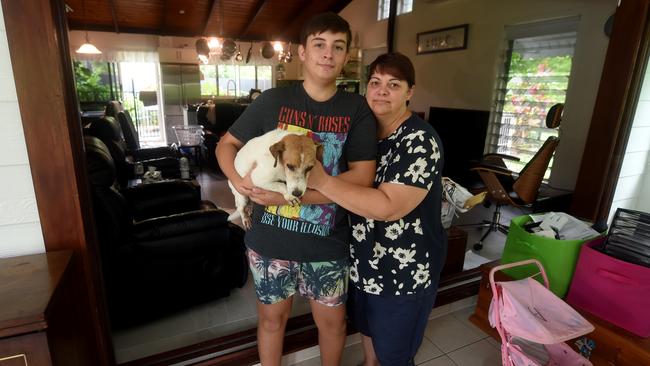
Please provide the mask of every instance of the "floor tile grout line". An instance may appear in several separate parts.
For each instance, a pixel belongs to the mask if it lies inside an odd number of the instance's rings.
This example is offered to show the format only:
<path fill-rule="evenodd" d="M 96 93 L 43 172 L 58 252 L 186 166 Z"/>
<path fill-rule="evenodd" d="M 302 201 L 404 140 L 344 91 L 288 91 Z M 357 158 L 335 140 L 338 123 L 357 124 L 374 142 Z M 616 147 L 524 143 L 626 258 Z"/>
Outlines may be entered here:
<path fill-rule="evenodd" d="M 443 354 L 447 355 L 450 353 L 456 352 L 457 351 L 461 349 L 472 345 L 480 342 L 486 339 L 484 338 L 482 338 L 478 340 L 467 344 L 463 346 L 457 348 L 449 351 Z"/>

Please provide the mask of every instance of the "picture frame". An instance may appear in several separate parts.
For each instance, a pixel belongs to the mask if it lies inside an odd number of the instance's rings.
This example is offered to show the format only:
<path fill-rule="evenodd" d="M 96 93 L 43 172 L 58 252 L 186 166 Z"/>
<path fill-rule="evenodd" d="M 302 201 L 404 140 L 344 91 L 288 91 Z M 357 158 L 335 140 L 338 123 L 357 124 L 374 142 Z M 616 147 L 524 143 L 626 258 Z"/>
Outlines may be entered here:
<path fill-rule="evenodd" d="M 461 25 L 455 26 L 417 33 L 417 55 L 424 54 L 442 52 L 466 49 L 469 24 L 463 24 Z"/>

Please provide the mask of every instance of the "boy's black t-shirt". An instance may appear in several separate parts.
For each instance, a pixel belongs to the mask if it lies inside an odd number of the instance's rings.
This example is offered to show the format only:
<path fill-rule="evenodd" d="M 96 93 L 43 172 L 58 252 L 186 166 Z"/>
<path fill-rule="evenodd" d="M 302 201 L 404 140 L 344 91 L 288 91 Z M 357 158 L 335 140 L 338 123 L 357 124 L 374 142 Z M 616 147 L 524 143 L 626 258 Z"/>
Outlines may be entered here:
<path fill-rule="evenodd" d="M 347 162 L 376 160 L 376 121 L 365 100 L 361 95 L 339 91 L 327 101 L 318 102 L 309 97 L 301 84 L 267 90 L 250 105 L 228 131 L 243 143 L 276 128 L 305 133 L 324 146 L 323 166 L 330 175 L 335 176 L 347 170 Z M 270 258 L 300 261 L 325 261 L 346 258 L 349 254 L 349 225 L 346 211 L 334 203 L 326 204 L 302 204 L 298 206 L 254 206 L 252 218 L 253 226 L 246 234 L 245 244 L 258 253 Z"/>

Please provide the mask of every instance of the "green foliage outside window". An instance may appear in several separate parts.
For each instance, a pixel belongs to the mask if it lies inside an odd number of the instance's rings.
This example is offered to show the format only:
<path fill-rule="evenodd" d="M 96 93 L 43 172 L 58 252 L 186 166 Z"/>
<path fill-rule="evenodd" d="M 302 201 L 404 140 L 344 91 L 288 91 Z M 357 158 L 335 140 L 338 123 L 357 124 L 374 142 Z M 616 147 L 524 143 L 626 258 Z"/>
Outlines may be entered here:
<path fill-rule="evenodd" d="M 272 66 L 266 65 L 223 65 L 200 65 L 200 69 L 202 77 L 200 83 L 202 97 L 212 97 L 216 96 L 229 97 L 245 97 L 249 95 L 250 89 L 257 88 L 263 91 L 272 87 Z"/>
<path fill-rule="evenodd" d="M 201 95 L 204 96 L 216 96 L 218 93 L 217 89 L 216 76 L 216 68 L 212 65 L 200 65 L 200 71 L 202 76 L 200 81 Z"/>
<path fill-rule="evenodd" d="M 74 69 L 75 81 L 78 95 L 80 102 L 105 101 L 109 100 L 110 90 L 108 85 L 103 83 L 103 79 L 108 73 L 108 68 L 106 63 L 94 62 L 88 62 L 74 61 Z"/>
<path fill-rule="evenodd" d="M 518 141 L 512 146 L 517 148 L 517 152 L 503 151 L 509 154 L 518 156 L 522 161 L 516 162 L 507 161 L 508 167 L 516 171 L 520 170 L 531 158 L 548 136 L 557 136 L 557 131 L 545 128 L 545 118 L 548 110 L 554 103 L 564 103 L 572 64 L 572 55 L 529 58 L 523 58 L 520 53 L 513 52 L 510 63 L 503 108 L 503 124 L 508 113 L 512 114 L 510 124 L 518 126 L 511 137 Z M 544 177 L 549 178 L 552 161 Z"/>

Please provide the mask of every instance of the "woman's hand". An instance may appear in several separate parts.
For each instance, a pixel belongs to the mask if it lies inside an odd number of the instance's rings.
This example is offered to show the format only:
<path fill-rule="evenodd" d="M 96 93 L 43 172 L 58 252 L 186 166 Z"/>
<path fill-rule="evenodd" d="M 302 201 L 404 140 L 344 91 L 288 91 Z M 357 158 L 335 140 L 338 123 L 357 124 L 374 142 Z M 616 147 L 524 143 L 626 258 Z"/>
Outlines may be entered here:
<path fill-rule="evenodd" d="M 261 188 L 254 187 L 248 197 L 254 202 L 260 205 L 266 206 L 273 205 L 286 205 L 289 203 L 284 199 L 283 195 L 277 192 L 265 190 Z"/>
<path fill-rule="evenodd" d="M 320 161 L 316 161 L 312 169 L 309 174 L 307 185 L 311 189 L 319 190 L 319 188 L 322 188 L 325 183 L 330 177 L 324 169 Z"/>

